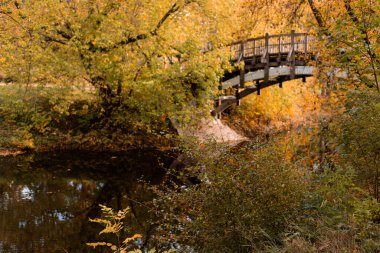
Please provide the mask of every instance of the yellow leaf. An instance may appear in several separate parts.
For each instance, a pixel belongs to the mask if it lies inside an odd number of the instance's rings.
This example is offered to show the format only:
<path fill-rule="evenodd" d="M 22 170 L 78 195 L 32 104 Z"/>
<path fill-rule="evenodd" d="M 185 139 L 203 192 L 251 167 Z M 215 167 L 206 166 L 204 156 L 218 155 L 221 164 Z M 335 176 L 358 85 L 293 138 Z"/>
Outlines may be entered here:
<path fill-rule="evenodd" d="M 123 241 L 126 245 L 127 244 L 131 241 L 138 239 L 136 238 L 140 238 L 143 236 L 140 234 L 136 234 L 131 237 L 127 238 Z"/>

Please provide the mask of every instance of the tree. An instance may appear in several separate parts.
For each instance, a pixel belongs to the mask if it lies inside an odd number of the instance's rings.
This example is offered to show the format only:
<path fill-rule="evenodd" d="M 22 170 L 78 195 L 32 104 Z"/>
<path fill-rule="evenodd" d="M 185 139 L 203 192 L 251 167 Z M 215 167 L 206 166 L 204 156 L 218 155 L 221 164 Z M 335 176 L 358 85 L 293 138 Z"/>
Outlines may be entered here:
<path fill-rule="evenodd" d="M 336 136 L 337 147 L 340 156 L 339 163 L 344 165 L 344 167 L 353 169 L 356 173 L 357 184 L 367 191 L 373 198 L 379 201 L 380 187 L 380 165 L 380 116 L 380 99 L 378 93 L 364 92 L 352 92 L 346 105 L 347 109 L 343 116 L 334 122 L 335 124 L 333 135 Z"/>
<path fill-rule="evenodd" d="M 13 78 L 15 82 L 31 84 L 62 85 L 90 85 L 96 88 L 100 101 L 101 112 L 103 116 L 110 117 L 115 114 L 122 115 L 122 118 L 136 128 L 162 123 L 165 119 L 177 116 L 178 112 L 186 112 L 192 104 L 201 107 L 209 106 L 208 102 L 216 87 L 222 72 L 222 65 L 227 55 L 224 50 L 205 50 L 206 45 L 211 41 L 213 45 L 226 44 L 231 36 L 231 29 L 225 28 L 233 19 L 234 6 L 231 1 L 216 6 L 213 0 L 181 0 L 175 1 L 161 0 L 153 2 L 144 0 L 125 1 L 111 0 L 73 1 L 49 1 L 7 1 L 0 5 L 0 22 L 5 25 L 0 28 L 1 44 L 0 71 Z M 226 12 L 227 5 L 232 7 Z"/>
<path fill-rule="evenodd" d="M 327 41 L 323 45 L 327 50 L 326 54 L 330 60 L 324 59 L 330 62 L 330 67 L 339 68 L 347 72 L 351 78 L 349 83 L 354 83 L 358 86 L 363 85 L 370 87 L 375 87 L 380 93 L 379 78 L 380 65 L 379 54 L 379 49 L 377 41 L 379 36 L 378 26 L 380 21 L 379 16 L 379 8 L 373 1 L 353 0 L 345 0 L 323 1 L 308 0 L 307 3 L 316 23 L 316 29 L 319 33 Z M 323 51 L 325 49 L 319 48 Z"/>

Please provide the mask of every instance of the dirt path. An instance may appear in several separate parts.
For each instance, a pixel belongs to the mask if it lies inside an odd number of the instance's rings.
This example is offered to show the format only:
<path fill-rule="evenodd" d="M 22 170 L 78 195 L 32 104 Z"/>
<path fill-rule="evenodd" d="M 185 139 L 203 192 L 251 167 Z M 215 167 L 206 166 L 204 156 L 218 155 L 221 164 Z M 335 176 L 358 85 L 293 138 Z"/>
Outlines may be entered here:
<path fill-rule="evenodd" d="M 228 126 L 222 123 L 222 121 L 209 117 L 211 118 L 203 119 L 199 125 L 190 129 L 178 129 L 179 135 L 185 137 L 194 137 L 198 138 L 201 142 L 210 141 L 215 141 L 218 143 L 229 143 L 233 144 L 248 140 L 246 137 L 239 134 Z"/>

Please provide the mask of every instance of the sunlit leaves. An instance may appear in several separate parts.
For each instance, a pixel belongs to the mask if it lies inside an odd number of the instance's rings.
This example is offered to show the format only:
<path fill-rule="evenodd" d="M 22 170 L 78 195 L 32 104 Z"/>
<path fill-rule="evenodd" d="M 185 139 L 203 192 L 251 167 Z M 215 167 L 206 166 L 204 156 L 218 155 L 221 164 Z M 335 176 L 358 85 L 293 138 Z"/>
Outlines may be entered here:
<path fill-rule="evenodd" d="M 124 118 L 124 123 L 131 130 L 151 127 L 159 118 L 188 113 L 187 109 L 191 107 L 207 108 L 211 105 L 210 100 L 217 87 L 223 64 L 227 59 L 227 54 L 222 50 L 217 49 L 219 45 L 229 43 L 232 39 L 234 29 L 230 25 L 234 19 L 234 10 L 240 7 L 233 1 L 228 1 L 222 5 L 211 0 L 191 1 L 172 1 L 164 0 L 154 1 L 106 1 L 102 0 L 86 1 L 48 1 L 26 1 L 17 8 L 13 5 L 6 6 L 12 12 L 8 15 L 0 14 L 0 18 L 3 23 L 0 34 L 3 39 L 0 48 L 2 52 L 1 59 L 6 63 L 0 65 L 0 72 L 13 78 L 15 82 L 35 84 L 78 86 L 87 87 L 91 85 L 97 89 L 100 97 L 100 116 L 114 117 L 114 110 L 108 107 L 120 107 L 116 116 Z M 203 50 L 209 41 L 218 46 L 212 53 Z"/>
<path fill-rule="evenodd" d="M 129 211 L 129 207 L 123 210 L 115 211 L 113 209 L 103 205 L 100 205 L 104 218 L 100 218 L 90 219 L 91 222 L 97 223 L 102 225 L 105 228 L 99 232 L 100 235 L 104 233 L 113 235 L 118 238 L 121 236 L 121 232 L 124 227 L 123 221 L 128 213 Z M 109 243 L 103 242 L 87 243 L 87 245 L 95 248 L 99 246 L 106 246 L 110 248 L 114 252 L 126 252 L 130 244 L 137 239 L 143 237 L 139 234 L 136 234 L 131 237 L 125 238 L 122 242 L 122 244 L 116 245 Z"/>
<path fill-rule="evenodd" d="M 115 211 L 111 208 L 103 205 L 100 205 L 102 213 L 105 218 L 100 218 L 90 219 L 91 223 L 92 222 L 98 223 L 106 227 L 98 234 L 109 233 L 117 239 L 117 243 L 103 242 L 87 243 L 88 246 L 95 248 L 101 246 L 105 246 L 109 248 L 110 252 L 119 253 L 141 253 L 144 252 L 137 248 L 134 244 L 138 239 L 142 238 L 142 234 L 135 234 L 130 237 L 126 237 L 123 241 L 121 238 L 121 232 L 126 229 L 126 225 L 122 222 L 125 218 L 129 211 L 129 208 L 123 209 L 124 210 Z M 161 253 L 172 253 L 177 252 L 172 249 Z M 154 248 L 150 250 L 149 249 L 148 253 L 156 253 L 156 250 Z"/>
<path fill-rule="evenodd" d="M 349 99 L 346 106 L 347 110 L 340 119 L 333 122 L 333 133 L 339 146 L 338 151 L 340 155 L 338 163 L 347 168 L 352 168 L 356 173 L 356 183 L 366 189 L 374 198 L 379 199 L 380 190 L 379 188 L 380 180 L 379 176 L 380 150 L 380 111 L 378 105 L 380 99 L 378 94 L 369 92 L 353 92 L 349 95 Z"/>

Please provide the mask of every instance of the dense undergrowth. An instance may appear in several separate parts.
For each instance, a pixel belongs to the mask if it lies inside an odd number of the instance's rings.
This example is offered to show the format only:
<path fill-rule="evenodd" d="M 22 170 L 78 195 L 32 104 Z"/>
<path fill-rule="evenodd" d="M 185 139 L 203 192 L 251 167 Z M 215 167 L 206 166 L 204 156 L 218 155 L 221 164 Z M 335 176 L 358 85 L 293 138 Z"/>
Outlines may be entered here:
<path fill-rule="evenodd" d="M 189 168 L 185 174 L 197 175 L 201 181 L 197 186 L 169 189 L 163 190 L 160 195 L 165 222 L 161 227 L 161 233 L 166 234 L 166 239 L 193 247 L 198 252 L 378 252 L 380 247 L 379 163 L 380 137 L 379 110 L 380 98 L 378 93 L 367 91 L 353 91 L 348 95 L 344 113 L 327 119 L 314 129 L 304 128 L 268 139 L 262 138 L 232 150 L 220 150 L 220 147 L 207 147 L 208 151 L 202 149 L 198 152 L 191 151 L 190 155 L 197 157 L 198 165 Z"/>
<path fill-rule="evenodd" d="M 176 249 L 176 252 L 213 252 L 217 253 L 238 252 L 316 253 L 365 252 L 380 252 L 380 206 L 378 200 L 380 133 L 379 115 L 380 95 L 369 91 L 354 91 L 348 94 L 344 112 L 337 117 L 325 118 L 320 124 L 300 128 L 268 138 L 262 136 L 232 148 L 211 143 L 190 145 L 184 154 L 189 162 L 184 170 L 170 170 L 165 185 L 153 188 L 157 195 L 153 201 L 155 207 L 151 210 L 159 220 L 147 245 L 153 245 L 159 250 Z"/>
<path fill-rule="evenodd" d="M 131 110 L 122 105 L 114 110 L 111 115 L 105 116 L 94 91 L 87 87 L 28 87 L 24 85 L 8 84 L 0 87 L 0 115 L 1 119 L 0 128 L 3 133 L 0 140 L 1 148 L 43 151 L 50 151 L 60 149 L 72 149 L 120 151 L 135 147 L 143 148 L 153 146 L 164 147 L 173 146 L 175 131 L 167 119 L 150 117 L 148 123 L 141 119 L 137 121 L 138 116 L 131 115 Z"/>

